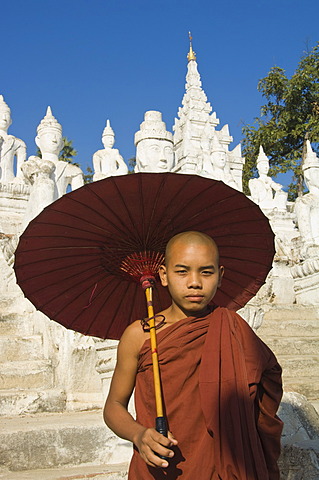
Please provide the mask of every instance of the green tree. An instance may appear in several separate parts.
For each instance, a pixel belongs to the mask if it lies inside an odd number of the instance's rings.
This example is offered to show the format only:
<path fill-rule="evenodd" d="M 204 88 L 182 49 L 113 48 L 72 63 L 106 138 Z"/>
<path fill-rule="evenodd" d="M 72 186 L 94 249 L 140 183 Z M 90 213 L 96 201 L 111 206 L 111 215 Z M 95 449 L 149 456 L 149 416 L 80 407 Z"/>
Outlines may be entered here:
<path fill-rule="evenodd" d="M 93 181 L 93 175 L 94 173 L 91 167 L 87 166 L 86 171 L 86 173 L 84 173 L 84 182 L 85 184 L 94 182 Z"/>
<path fill-rule="evenodd" d="M 73 141 L 68 139 L 67 137 L 63 137 L 64 145 L 64 146 L 59 155 L 59 160 L 68 162 L 80 167 L 80 164 L 74 161 L 74 157 L 76 157 L 78 152 L 74 149 L 73 145 Z"/>
<path fill-rule="evenodd" d="M 259 81 L 257 88 L 266 100 L 266 104 L 261 107 L 260 116 L 255 119 L 254 125 L 247 125 L 243 127 L 244 139 L 242 143 L 244 155 L 246 159 L 243 178 L 244 188 L 245 193 L 248 193 L 248 180 L 257 173 L 256 162 L 260 145 L 262 145 L 270 163 L 270 175 L 275 176 L 279 173 L 293 172 L 293 180 L 289 187 L 289 200 L 293 199 L 303 191 L 303 184 L 301 164 L 304 152 L 305 139 L 309 139 L 312 144 L 314 150 L 318 152 L 319 132 L 319 42 L 312 50 L 303 55 L 294 74 L 288 79 L 284 69 L 276 66 L 271 69 L 267 76 Z"/>

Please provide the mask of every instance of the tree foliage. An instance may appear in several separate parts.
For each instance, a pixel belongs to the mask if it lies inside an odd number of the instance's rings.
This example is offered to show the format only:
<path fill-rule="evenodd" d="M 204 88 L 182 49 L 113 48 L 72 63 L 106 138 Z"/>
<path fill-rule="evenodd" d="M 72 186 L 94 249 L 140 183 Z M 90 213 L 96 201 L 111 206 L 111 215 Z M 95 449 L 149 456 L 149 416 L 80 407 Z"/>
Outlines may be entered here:
<path fill-rule="evenodd" d="M 243 127 L 243 133 L 245 137 L 243 141 L 243 154 L 246 159 L 243 178 L 245 192 L 248 193 L 248 181 L 252 176 L 256 176 L 256 161 L 260 145 L 262 145 L 270 163 L 270 175 L 275 176 L 279 173 L 285 173 L 291 170 L 293 174 L 293 180 L 289 187 L 289 198 L 292 199 L 301 193 L 303 184 L 301 167 L 304 148 L 305 139 L 309 139 L 314 150 L 318 152 L 319 132 L 319 42 L 312 50 L 303 55 L 294 74 L 289 79 L 283 69 L 275 65 L 270 71 L 267 76 L 259 81 L 257 88 L 267 102 L 261 107 L 260 116 L 255 119 L 254 125 L 247 125 Z"/>
<path fill-rule="evenodd" d="M 68 162 L 80 167 L 80 164 L 74 161 L 74 157 L 76 157 L 78 152 L 74 149 L 73 145 L 73 141 L 68 139 L 67 137 L 63 137 L 64 146 L 63 147 L 59 155 L 59 160 Z"/>

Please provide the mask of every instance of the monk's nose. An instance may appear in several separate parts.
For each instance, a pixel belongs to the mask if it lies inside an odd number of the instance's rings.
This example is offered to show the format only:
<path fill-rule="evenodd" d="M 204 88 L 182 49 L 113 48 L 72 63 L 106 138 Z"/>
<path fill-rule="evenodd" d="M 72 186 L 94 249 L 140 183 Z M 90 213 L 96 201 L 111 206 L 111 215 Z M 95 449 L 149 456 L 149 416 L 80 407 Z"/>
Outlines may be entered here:
<path fill-rule="evenodd" d="M 201 278 L 199 274 L 193 273 L 194 274 L 190 274 L 189 278 L 188 287 L 191 288 L 201 288 L 202 286 Z"/>

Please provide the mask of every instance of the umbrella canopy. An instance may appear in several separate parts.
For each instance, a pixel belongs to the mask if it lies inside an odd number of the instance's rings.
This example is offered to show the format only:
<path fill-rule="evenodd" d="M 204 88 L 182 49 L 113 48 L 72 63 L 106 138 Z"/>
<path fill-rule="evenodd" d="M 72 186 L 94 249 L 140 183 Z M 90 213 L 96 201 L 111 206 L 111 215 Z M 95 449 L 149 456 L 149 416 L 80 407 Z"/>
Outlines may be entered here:
<path fill-rule="evenodd" d="M 214 298 L 214 303 L 236 310 L 240 308 L 255 295 L 265 279 L 271 267 L 274 253 L 274 236 L 267 219 L 258 207 L 243 194 L 221 182 L 198 176 L 168 173 L 138 173 L 131 175 L 112 177 L 86 185 L 64 196 L 44 209 L 42 213 L 32 221 L 22 235 L 16 252 L 15 269 L 18 283 L 28 299 L 48 317 L 73 330 L 102 338 L 118 339 L 128 324 L 147 315 L 144 292 L 139 284 L 140 276 L 156 271 L 162 262 L 166 244 L 171 237 L 184 231 L 195 230 L 203 232 L 214 238 L 220 250 L 220 264 L 225 266 L 225 273 L 222 283 Z M 156 313 L 170 305 L 170 298 L 166 289 L 156 282 L 153 299 Z"/>

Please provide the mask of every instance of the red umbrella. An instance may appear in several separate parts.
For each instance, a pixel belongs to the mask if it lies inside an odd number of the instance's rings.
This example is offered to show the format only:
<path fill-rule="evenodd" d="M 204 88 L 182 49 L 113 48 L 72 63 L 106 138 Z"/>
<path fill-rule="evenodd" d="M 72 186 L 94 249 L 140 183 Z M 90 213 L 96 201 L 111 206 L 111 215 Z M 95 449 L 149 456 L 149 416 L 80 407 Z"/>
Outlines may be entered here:
<path fill-rule="evenodd" d="M 244 195 L 221 182 L 197 176 L 168 173 L 140 173 L 131 175 L 112 177 L 89 184 L 64 196 L 44 209 L 42 213 L 32 221 L 22 235 L 16 252 L 15 269 L 18 283 L 29 300 L 50 318 L 75 331 L 103 338 L 118 339 L 128 324 L 147 315 L 144 293 L 139 283 L 141 276 L 156 271 L 162 261 L 166 243 L 175 234 L 189 230 L 201 231 L 213 237 L 220 249 L 221 264 L 226 268 L 223 282 L 214 299 L 214 303 L 237 310 L 253 297 L 264 282 L 271 267 L 274 253 L 274 236 L 267 219 L 258 207 Z M 166 290 L 157 282 L 153 295 L 156 312 L 169 306 L 171 300 Z"/>

